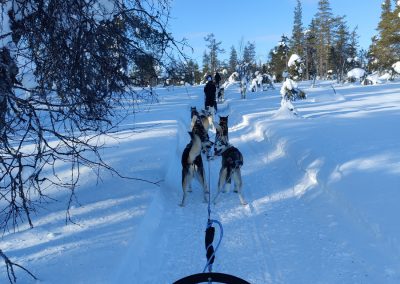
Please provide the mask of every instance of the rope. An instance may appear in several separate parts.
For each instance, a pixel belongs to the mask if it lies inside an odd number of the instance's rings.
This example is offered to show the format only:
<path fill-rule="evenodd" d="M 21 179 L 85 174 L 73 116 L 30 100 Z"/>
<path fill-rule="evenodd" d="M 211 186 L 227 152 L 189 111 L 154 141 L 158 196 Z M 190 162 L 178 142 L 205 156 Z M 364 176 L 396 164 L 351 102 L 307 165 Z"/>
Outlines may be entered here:
<path fill-rule="evenodd" d="M 222 225 L 219 221 L 211 219 L 211 179 L 210 160 L 208 160 L 208 178 L 209 176 L 208 183 L 209 194 L 208 203 L 208 218 L 206 230 L 205 243 L 207 262 L 204 268 L 203 273 L 205 273 L 208 267 L 208 272 L 212 273 L 212 267 L 215 257 L 215 255 L 219 247 L 222 240 L 223 234 L 223 229 Z M 214 251 L 213 243 L 215 230 L 216 229 L 212 226 L 214 222 L 216 224 L 219 226 L 220 232 L 220 237 L 215 249 Z"/>
<path fill-rule="evenodd" d="M 210 160 L 208 160 L 208 220 L 210 220 L 211 212 L 211 184 L 210 186 L 211 181 L 211 177 L 210 164 Z"/>
<path fill-rule="evenodd" d="M 207 260 L 208 258 L 206 265 L 203 270 L 203 273 L 205 273 L 208 267 L 208 272 L 212 272 L 212 265 L 214 261 L 215 257 L 215 255 L 219 247 L 223 237 L 223 229 L 222 225 L 219 221 L 215 220 L 208 220 L 206 232 L 206 240 Z M 215 249 L 214 251 L 212 244 L 212 243 L 214 235 L 214 227 L 212 227 L 213 222 L 219 226 L 220 230 L 220 237 Z M 212 232 L 212 238 L 210 244 L 209 243 L 207 247 L 207 232 L 213 231 Z M 211 251 L 211 253 L 210 254 L 207 252 Z"/>

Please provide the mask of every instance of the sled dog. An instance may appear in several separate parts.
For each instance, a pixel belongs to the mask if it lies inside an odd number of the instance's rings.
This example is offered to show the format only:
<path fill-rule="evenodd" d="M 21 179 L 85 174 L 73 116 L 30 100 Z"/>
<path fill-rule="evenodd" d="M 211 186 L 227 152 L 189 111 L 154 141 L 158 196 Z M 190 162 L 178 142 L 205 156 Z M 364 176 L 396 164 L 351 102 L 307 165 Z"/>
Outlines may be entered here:
<path fill-rule="evenodd" d="M 221 167 L 219 174 L 218 191 L 213 201 L 215 204 L 219 195 L 221 191 L 226 192 L 230 190 L 231 182 L 232 178 L 234 182 L 234 192 L 238 193 L 240 201 L 242 205 L 246 205 L 247 203 L 242 195 L 242 185 L 241 168 L 243 164 L 243 157 L 240 151 L 236 148 L 228 143 L 227 143 L 221 153 L 222 158 Z"/>
<path fill-rule="evenodd" d="M 216 133 L 214 147 L 214 154 L 218 156 L 220 156 L 223 149 L 225 148 L 229 141 L 228 134 L 228 116 L 219 116 L 219 122 L 215 124 Z"/>
<path fill-rule="evenodd" d="M 209 192 L 205 179 L 205 173 L 202 159 L 201 155 L 202 145 L 202 141 L 199 135 L 193 132 L 189 132 L 191 139 L 190 143 L 186 145 L 182 155 L 181 161 L 182 167 L 182 185 L 183 195 L 182 200 L 180 206 L 184 206 L 187 192 L 192 192 L 191 183 L 194 177 L 198 180 L 201 185 L 203 189 L 204 195 L 204 201 L 207 202 L 208 201 L 207 197 Z"/>
<path fill-rule="evenodd" d="M 196 122 L 196 120 L 199 120 L 203 126 L 206 131 L 213 127 L 213 115 L 212 111 L 205 110 L 201 110 L 201 113 L 198 112 L 196 108 L 197 107 L 191 107 L 191 128 L 192 130 Z"/>
<path fill-rule="evenodd" d="M 220 87 L 217 93 L 217 98 L 218 102 L 223 102 L 224 100 L 224 88 L 221 87 L 221 89 Z"/>

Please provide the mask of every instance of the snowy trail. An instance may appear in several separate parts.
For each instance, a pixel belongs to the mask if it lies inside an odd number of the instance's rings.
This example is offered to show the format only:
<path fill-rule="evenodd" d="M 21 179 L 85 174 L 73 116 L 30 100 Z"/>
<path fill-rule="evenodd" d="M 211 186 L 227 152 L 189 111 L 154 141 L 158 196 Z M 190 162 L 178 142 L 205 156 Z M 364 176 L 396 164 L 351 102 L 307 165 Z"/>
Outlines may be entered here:
<path fill-rule="evenodd" d="M 187 129 L 189 122 L 189 111 L 188 117 L 178 117 L 176 139 L 177 147 L 176 152 L 171 152 L 165 183 L 159 194 L 155 199 L 139 230 L 143 230 L 134 242 L 141 248 L 136 250 L 135 270 L 128 275 L 134 275 L 144 283 L 170 283 L 181 277 L 202 271 L 206 262 L 204 244 L 204 232 L 207 220 L 207 204 L 201 203 L 201 189 L 195 181 L 193 191 L 188 198 L 188 204 L 183 208 L 177 206 L 181 197 L 180 172 L 180 159 L 181 151 L 188 142 Z M 269 254 L 268 249 L 261 241 L 261 234 L 258 229 L 260 225 L 252 217 L 252 208 L 240 205 L 236 193 L 224 194 L 217 206 L 212 205 L 212 217 L 222 221 L 224 228 L 225 234 L 214 265 L 214 271 L 229 273 L 248 279 L 253 283 L 270 283 L 274 278 L 273 259 L 263 259 L 262 255 Z M 210 162 L 204 161 L 207 175 L 210 166 L 212 194 L 215 194 L 217 180 L 218 176 L 220 159 L 218 158 Z M 236 262 L 238 258 L 247 263 L 246 267 L 252 263 L 253 270 L 250 275 L 247 267 L 243 271 L 231 270 L 238 265 L 232 265 L 232 261 Z M 231 105 L 227 102 L 224 106 L 220 106 L 222 111 L 229 109 Z M 150 236 L 159 236 L 155 244 Z M 189 109 L 192 102 L 190 99 L 185 108 Z M 235 215 L 235 219 L 229 220 L 231 212 Z M 120 280 L 128 279 L 125 274 Z M 239 213 L 243 217 L 236 220 Z M 217 228 L 216 241 L 218 237 L 218 229 Z M 236 243 L 239 238 L 240 243 Z M 151 266 L 145 265 L 151 263 Z M 225 199 L 229 196 L 229 200 Z"/>

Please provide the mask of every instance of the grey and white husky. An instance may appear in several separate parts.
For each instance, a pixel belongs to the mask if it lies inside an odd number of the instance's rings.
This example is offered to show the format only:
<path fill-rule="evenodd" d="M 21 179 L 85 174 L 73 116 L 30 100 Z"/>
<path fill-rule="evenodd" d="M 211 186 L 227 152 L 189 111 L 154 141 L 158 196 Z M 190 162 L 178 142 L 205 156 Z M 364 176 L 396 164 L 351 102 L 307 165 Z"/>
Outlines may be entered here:
<path fill-rule="evenodd" d="M 241 152 L 235 147 L 228 143 L 226 143 L 223 148 L 221 152 L 222 159 L 220 173 L 219 171 L 218 191 L 213 201 L 214 205 L 221 191 L 226 192 L 230 189 L 232 179 L 234 182 L 234 192 L 238 193 L 240 201 L 242 205 L 246 205 L 247 203 L 242 195 L 242 183 L 241 168 L 243 165 L 243 156 Z"/>
<path fill-rule="evenodd" d="M 203 142 L 201 138 L 197 133 L 193 132 L 189 132 L 191 139 L 190 143 L 186 146 L 183 152 L 181 160 L 182 168 L 182 186 L 183 194 L 182 201 L 180 206 L 184 206 L 186 198 L 187 192 L 192 192 L 191 183 L 194 177 L 196 177 L 203 189 L 204 195 L 204 201 L 207 202 L 208 200 L 209 190 L 206 183 L 205 176 L 205 172 L 201 155 L 202 147 Z"/>
<path fill-rule="evenodd" d="M 219 87 L 217 94 L 217 98 L 218 102 L 223 102 L 224 100 L 224 89 L 222 86 L 220 89 Z"/>

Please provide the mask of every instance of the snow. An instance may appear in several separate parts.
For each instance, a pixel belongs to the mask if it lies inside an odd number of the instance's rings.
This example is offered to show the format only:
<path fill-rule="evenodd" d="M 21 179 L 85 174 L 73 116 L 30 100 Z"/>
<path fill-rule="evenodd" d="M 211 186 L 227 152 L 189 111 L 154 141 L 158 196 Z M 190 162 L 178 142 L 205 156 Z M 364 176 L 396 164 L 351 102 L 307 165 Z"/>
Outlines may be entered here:
<path fill-rule="evenodd" d="M 297 88 L 298 86 L 298 84 L 293 80 L 289 78 L 286 78 L 284 82 L 281 87 L 280 92 L 280 93 L 282 97 L 285 96 L 286 92 L 286 90 L 292 90 Z"/>
<path fill-rule="evenodd" d="M 387 81 L 391 79 L 392 77 L 392 75 L 388 73 L 383 73 L 385 74 L 380 75 L 378 79 L 381 80 L 385 81 L 385 80 Z"/>
<path fill-rule="evenodd" d="M 218 115 L 229 115 L 229 141 L 244 155 L 243 176 L 243 194 L 250 205 L 242 206 L 234 192 L 222 194 L 218 203 L 211 206 L 211 217 L 222 222 L 224 234 L 212 271 L 232 274 L 255 284 L 278 283 L 400 283 L 400 230 L 398 219 L 400 212 L 400 134 L 397 122 L 400 118 L 400 83 L 399 79 L 381 84 L 365 86 L 346 84 L 336 86 L 334 81 L 317 81 L 314 89 L 309 82 L 298 82 L 299 87 L 307 93 L 307 100 L 293 102 L 298 112 L 297 117 L 281 106 L 280 87 L 241 99 L 238 88 L 225 89 L 225 102 L 219 105 Z M 47 204 L 32 216 L 35 227 L 31 230 L 26 223 L 20 224 L 16 233 L 6 231 L 2 237 L 0 247 L 13 261 L 26 267 L 40 279 L 36 282 L 16 267 L 18 283 L 171 283 L 185 276 L 203 271 L 205 264 L 204 234 L 207 221 L 207 204 L 203 203 L 199 184 L 194 182 L 185 207 L 177 206 L 182 198 L 180 154 L 189 141 L 190 107 L 203 108 L 203 85 L 157 89 L 160 103 L 142 107 L 147 110 L 136 114 L 134 118 L 139 132 L 128 132 L 129 120 L 120 128 L 119 139 L 105 138 L 104 159 L 126 176 L 132 176 L 156 182 L 161 180 L 160 185 L 119 178 L 104 171 L 98 181 L 91 171 L 85 170 L 77 192 L 79 202 L 71 211 L 75 224 L 64 224 L 68 192 L 53 191 L 57 201 Z M 209 162 L 204 161 L 208 181 L 214 196 L 220 164 L 220 157 Z M 8 283 L 4 265 L 0 267 L 0 283 Z M 220 236 L 217 226 L 214 246 Z"/>
<path fill-rule="evenodd" d="M 350 79 L 351 78 L 359 79 L 365 76 L 366 72 L 364 69 L 360 68 L 355 68 L 351 70 L 347 73 L 347 75 Z"/>
<path fill-rule="evenodd" d="M 301 62 L 301 58 L 300 56 L 296 54 L 292 54 L 290 57 L 287 65 L 289 66 L 287 67 L 291 67 L 291 66 L 296 64 L 296 62 Z"/>
<path fill-rule="evenodd" d="M 379 84 L 383 82 L 380 80 L 380 76 L 379 76 L 378 72 L 373 72 L 375 73 L 370 74 L 365 78 L 369 80 L 373 83 L 371 84 Z"/>
<path fill-rule="evenodd" d="M 400 61 L 395 62 L 392 66 L 392 67 L 395 71 L 396 73 L 400 74 Z"/>

